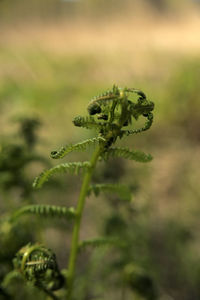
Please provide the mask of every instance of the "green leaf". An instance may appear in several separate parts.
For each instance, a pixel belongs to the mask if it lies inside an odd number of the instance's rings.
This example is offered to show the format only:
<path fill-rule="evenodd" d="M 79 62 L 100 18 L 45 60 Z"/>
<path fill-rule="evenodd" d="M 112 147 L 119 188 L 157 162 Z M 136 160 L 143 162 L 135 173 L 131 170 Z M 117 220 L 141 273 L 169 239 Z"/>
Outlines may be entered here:
<path fill-rule="evenodd" d="M 149 162 L 153 159 L 151 155 L 149 154 L 145 154 L 144 152 L 140 151 L 132 151 L 127 148 L 123 148 L 117 147 L 119 148 L 110 148 L 105 152 L 102 155 L 102 157 L 106 160 L 111 157 L 121 157 L 127 159 L 134 160 L 138 162 Z"/>
<path fill-rule="evenodd" d="M 105 141 L 105 139 L 101 137 L 96 137 L 94 138 L 85 140 L 85 141 L 78 143 L 74 145 L 68 145 L 59 149 L 58 151 L 52 151 L 51 153 L 51 157 L 55 159 L 59 159 L 64 157 L 65 156 L 69 153 L 73 151 L 82 151 L 86 150 L 87 146 L 93 145 L 97 143 L 97 142 L 101 142 Z"/>
<path fill-rule="evenodd" d="M 98 196 L 100 192 L 109 193 L 116 193 L 124 200 L 130 201 L 131 199 L 131 192 L 129 188 L 125 185 L 117 184 L 94 184 L 96 185 L 91 185 L 88 191 L 88 195 L 90 195 L 92 191 L 96 196 Z"/>
<path fill-rule="evenodd" d="M 35 188 L 39 188 L 47 181 L 48 181 L 51 176 L 58 173 L 63 173 L 68 172 L 72 174 L 79 174 L 81 170 L 85 170 L 89 168 L 90 168 L 90 162 L 86 162 L 80 162 L 64 163 L 56 166 L 50 169 L 44 171 L 37 177 L 35 179 L 33 183 L 33 187 Z"/>
<path fill-rule="evenodd" d="M 14 213 L 10 220 L 11 222 L 15 221 L 20 217 L 23 215 L 28 214 L 33 214 L 41 216 L 50 217 L 61 217 L 74 218 L 76 215 L 76 213 L 73 207 L 67 208 L 63 206 L 47 205 L 27 205 L 29 206 L 25 206 L 18 210 Z"/>

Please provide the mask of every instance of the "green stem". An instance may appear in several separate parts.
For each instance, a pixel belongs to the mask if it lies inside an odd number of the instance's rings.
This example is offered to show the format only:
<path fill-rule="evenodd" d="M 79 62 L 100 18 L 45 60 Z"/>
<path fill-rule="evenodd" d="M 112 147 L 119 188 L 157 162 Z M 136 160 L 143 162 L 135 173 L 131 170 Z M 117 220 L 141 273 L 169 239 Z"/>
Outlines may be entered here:
<path fill-rule="evenodd" d="M 78 201 L 77 208 L 76 212 L 77 214 L 73 230 L 72 238 L 71 249 L 68 268 L 67 287 L 68 290 L 67 295 L 67 300 L 70 300 L 71 298 L 73 287 L 75 271 L 75 268 L 78 250 L 79 240 L 79 235 L 82 216 L 83 211 L 88 190 L 89 185 L 96 165 L 99 156 L 101 151 L 100 147 L 98 146 L 95 150 L 90 161 L 91 166 L 90 167 L 86 172 L 84 176 L 82 185 Z"/>

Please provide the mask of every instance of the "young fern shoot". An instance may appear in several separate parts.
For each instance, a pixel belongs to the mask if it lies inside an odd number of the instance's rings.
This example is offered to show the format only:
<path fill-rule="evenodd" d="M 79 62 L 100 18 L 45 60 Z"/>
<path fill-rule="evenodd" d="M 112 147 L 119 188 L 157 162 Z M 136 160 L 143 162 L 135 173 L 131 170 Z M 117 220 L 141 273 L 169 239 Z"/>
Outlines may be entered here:
<path fill-rule="evenodd" d="M 130 135 L 140 133 L 147 130 L 151 127 L 153 120 L 153 115 L 154 103 L 148 100 L 142 91 L 132 88 L 120 88 L 114 85 L 112 89 L 92 99 L 87 108 L 89 115 L 85 117 L 79 116 L 75 117 L 73 121 L 74 125 L 88 129 L 95 129 L 97 133 L 96 137 L 84 141 L 73 145 L 68 145 L 56 151 L 51 152 L 52 159 L 59 159 L 63 158 L 72 151 L 85 151 L 89 145 L 96 145 L 90 160 L 85 162 L 63 163 L 41 173 L 35 180 L 33 184 L 34 188 L 40 188 L 52 175 L 62 172 L 67 172 L 76 174 L 83 173 L 83 180 L 76 208 L 67 208 L 52 206 L 54 207 L 42 205 L 24 207 L 19 212 L 15 212 L 12 220 L 16 220 L 19 216 L 29 213 L 48 216 L 63 216 L 72 219 L 74 223 L 72 237 L 70 255 L 67 269 L 66 288 L 66 299 L 71 300 L 73 297 L 76 261 L 79 250 L 88 246 L 114 245 L 122 243 L 114 238 L 110 239 L 102 237 L 87 241 L 79 241 L 79 234 L 81 226 L 81 221 L 86 199 L 92 192 L 97 196 L 101 192 L 112 192 L 117 193 L 126 200 L 130 200 L 131 196 L 127 187 L 123 185 L 98 183 L 100 184 L 91 185 L 91 180 L 98 161 L 107 160 L 111 157 L 120 157 L 141 162 L 148 162 L 152 160 L 151 155 L 138 151 L 125 148 L 113 147 L 117 140 Z M 140 128 L 134 128 L 135 123 L 141 115 L 146 119 L 145 124 Z M 133 95 L 135 95 L 135 100 L 131 100 Z"/>

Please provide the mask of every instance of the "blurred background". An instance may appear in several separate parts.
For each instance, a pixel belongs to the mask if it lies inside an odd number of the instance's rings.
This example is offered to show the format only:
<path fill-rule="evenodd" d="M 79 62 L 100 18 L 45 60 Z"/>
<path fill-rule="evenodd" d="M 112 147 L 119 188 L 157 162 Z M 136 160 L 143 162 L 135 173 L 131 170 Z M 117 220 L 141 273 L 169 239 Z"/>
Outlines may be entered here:
<path fill-rule="evenodd" d="M 151 154 L 155 158 L 149 165 L 119 160 L 111 161 L 109 165 L 100 167 L 94 180 L 127 183 L 132 187 L 133 199 L 131 206 L 123 206 L 119 199 L 107 198 L 98 199 L 94 197 L 89 197 L 83 222 L 82 237 L 91 237 L 114 232 L 129 242 L 129 251 L 118 254 L 113 251 L 111 257 L 109 251 L 97 252 L 89 259 L 86 252 L 80 260 L 79 299 L 91 299 L 91 293 L 101 295 L 98 299 L 127 299 L 200 300 L 200 225 L 199 220 L 200 208 L 199 171 L 200 128 L 200 1 L 195 0 L 25 0 L 0 0 L 0 7 L 0 154 L 0 206 L 2 218 L 16 208 L 26 203 L 72 204 L 76 199 L 81 180 L 70 176 L 56 178 L 50 182 L 40 191 L 32 192 L 31 183 L 36 175 L 46 167 L 56 164 L 49 157 L 50 152 L 68 143 L 80 141 L 95 135 L 89 131 L 74 127 L 72 121 L 74 117 L 80 114 L 85 116 L 87 104 L 92 97 L 112 87 L 113 84 L 141 89 L 155 104 L 155 120 L 151 130 L 129 138 L 124 143 L 132 149 L 138 149 Z M 55 250 L 61 268 L 66 266 L 66 246 L 69 253 L 71 225 L 52 223 L 42 225 L 43 242 Z M 30 234 L 24 233 L 23 238 L 15 242 L 11 233 L 11 239 L 7 239 L 8 233 L 4 227 L 6 242 L 2 240 L 1 248 L 10 251 L 9 255 L 5 257 L 5 250 L 0 253 L 1 279 L 11 268 L 10 259 L 18 249 L 29 241 Z M 139 269 L 133 280 L 128 279 L 128 286 L 119 291 L 116 265 L 127 274 Z M 75 153 L 67 159 L 72 161 L 88 159 L 87 153 Z M 101 269 L 102 258 L 110 266 L 107 271 Z M 91 276 L 96 279 L 92 293 L 88 282 L 91 282 Z M 65 243 L 66 229 L 69 237 Z M 19 235 L 20 229 L 16 229 Z"/>

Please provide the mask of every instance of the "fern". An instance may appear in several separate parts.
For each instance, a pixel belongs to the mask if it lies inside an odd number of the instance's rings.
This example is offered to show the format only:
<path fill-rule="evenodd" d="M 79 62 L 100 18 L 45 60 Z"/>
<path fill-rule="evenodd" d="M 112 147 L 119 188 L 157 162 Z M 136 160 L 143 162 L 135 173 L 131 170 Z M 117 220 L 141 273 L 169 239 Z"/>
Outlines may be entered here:
<path fill-rule="evenodd" d="M 51 153 L 51 157 L 55 159 L 59 159 L 64 157 L 68 154 L 73 151 L 82 151 L 86 150 L 87 146 L 93 145 L 97 143 L 99 143 L 105 141 L 102 137 L 96 137 L 98 138 L 88 139 L 80 143 L 78 143 L 74 145 L 68 145 L 64 147 L 63 147 L 57 151 L 52 151 Z"/>
<path fill-rule="evenodd" d="M 63 173 L 68 172 L 72 174 L 78 174 L 82 169 L 85 170 L 91 167 L 89 162 L 73 162 L 71 163 L 65 163 L 58 165 L 43 172 L 34 180 L 33 186 L 34 188 L 38 188 L 42 187 L 43 184 L 48 181 L 51 176 L 57 173 Z"/>
<path fill-rule="evenodd" d="M 124 200 L 130 201 L 131 199 L 131 192 L 129 188 L 125 185 L 117 184 L 94 184 L 96 185 L 91 185 L 88 191 L 88 195 L 90 195 L 92 191 L 95 195 L 96 196 L 98 196 L 100 192 L 116 193 Z"/>
<path fill-rule="evenodd" d="M 82 241 L 79 245 L 79 250 L 82 250 L 88 247 L 97 248 L 97 247 L 108 246 L 116 246 L 121 247 L 125 245 L 122 241 L 116 238 L 115 238 L 99 237 L 101 238 L 96 238 Z"/>
<path fill-rule="evenodd" d="M 42 216 L 61 217 L 72 218 L 74 222 L 73 229 L 71 247 L 69 258 L 68 269 L 64 271 L 67 276 L 66 291 L 66 299 L 70 300 L 74 299 L 73 291 L 74 287 L 76 262 L 79 250 L 89 247 L 97 247 L 109 245 L 124 246 L 123 242 L 116 238 L 109 238 L 103 237 L 90 240 L 86 240 L 79 243 L 79 239 L 82 217 L 85 205 L 86 197 L 93 192 L 97 197 L 100 192 L 109 192 L 118 194 L 123 200 L 131 201 L 131 192 L 126 186 L 119 184 L 100 184 L 90 185 L 97 164 L 102 158 L 107 161 L 110 157 L 120 157 L 141 162 L 148 162 L 152 160 L 152 156 L 139 151 L 134 151 L 127 148 L 123 148 L 111 147 L 117 140 L 130 135 L 148 130 L 151 126 L 153 121 L 153 115 L 154 103 L 147 99 L 146 95 L 141 91 L 133 88 L 120 88 L 114 85 L 112 89 L 91 99 L 87 108 L 89 115 L 75 117 L 73 122 L 75 126 L 82 127 L 88 129 L 95 129 L 97 133 L 96 137 L 76 144 L 63 147 L 60 150 L 51 152 L 51 157 L 56 159 L 62 158 L 72 151 L 85 151 L 89 145 L 96 145 L 90 161 L 82 162 L 71 162 L 58 165 L 43 172 L 36 178 L 33 184 L 34 188 L 39 188 L 55 174 L 67 172 L 73 174 L 78 174 L 84 170 L 84 175 L 76 209 L 63 207 L 46 205 L 32 205 L 24 207 L 15 212 L 10 221 L 14 221 L 24 214 L 34 214 Z M 57 299 L 52 291 L 61 288 L 63 280 L 56 263 L 55 256 L 52 251 L 40 245 L 27 245 L 18 252 L 15 261 L 15 268 L 20 270 L 26 280 L 31 281 L 36 285 L 46 291 L 52 299 Z M 138 129 L 133 127 L 136 122 L 141 116 L 146 118 L 146 122 L 143 127 Z M 136 99 L 134 101 L 130 96 L 134 93 Z M 132 126 L 130 130 L 126 130 L 125 126 Z"/>
<path fill-rule="evenodd" d="M 103 153 L 102 156 L 105 160 L 107 160 L 111 157 L 115 158 L 117 157 L 121 157 L 127 159 L 134 160 L 138 162 L 142 162 L 144 163 L 149 162 L 152 160 L 152 156 L 150 154 L 146 154 L 140 151 L 132 151 L 127 148 L 123 148 L 117 147 L 119 148 L 110 148 Z"/>
<path fill-rule="evenodd" d="M 41 216 L 50 217 L 57 217 L 74 218 L 76 215 L 75 211 L 73 207 L 68 208 L 60 206 L 48 205 L 27 205 L 29 206 L 25 206 L 18 210 L 14 213 L 10 220 L 11 222 L 15 221 L 20 217 L 23 215 L 28 214 L 33 214 Z"/>

